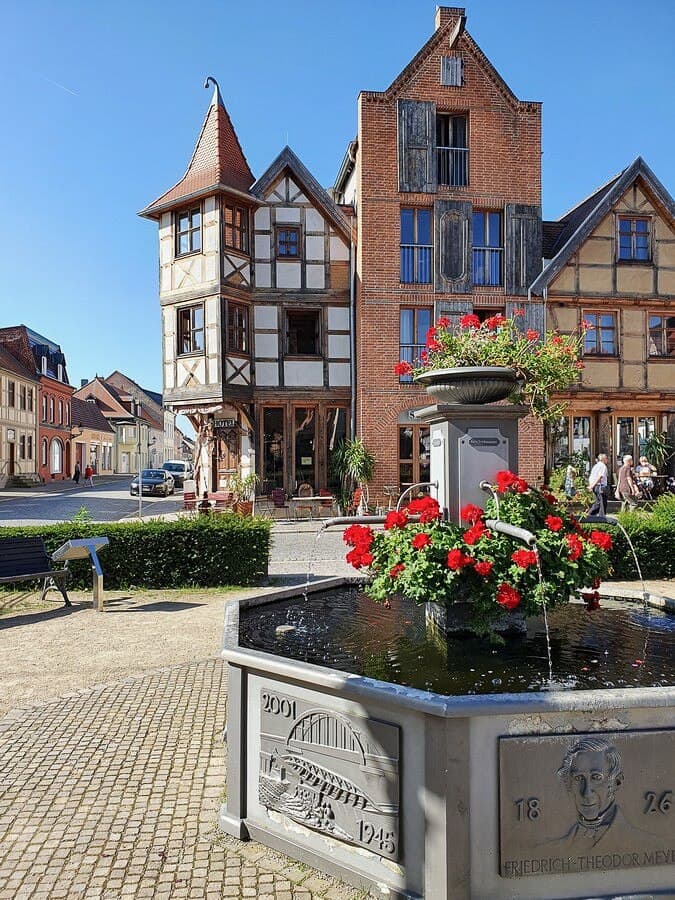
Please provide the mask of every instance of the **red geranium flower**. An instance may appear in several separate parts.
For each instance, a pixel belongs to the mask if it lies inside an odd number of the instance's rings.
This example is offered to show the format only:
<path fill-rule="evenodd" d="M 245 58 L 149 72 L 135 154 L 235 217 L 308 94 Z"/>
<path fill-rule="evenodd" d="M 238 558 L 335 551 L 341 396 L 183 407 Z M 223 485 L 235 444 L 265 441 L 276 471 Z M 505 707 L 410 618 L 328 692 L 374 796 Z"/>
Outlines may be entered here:
<path fill-rule="evenodd" d="M 412 547 L 417 550 L 423 549 L 425 547 L 431 544 L 432 540 L 429 534 L 421 532 L 415 535 L 412 541 Z"/>
<path fill-rule="evenodd" d="M 478 316 L 474 314 L 466 314 L 460 318 L 459 323 L 461 328 L 479 328 L 481 324 L 480 320 Z"/>
<path fill-rule="evenodd" d="M 463 538 L 466 544 L 471 545 L 475 544 L 480 538 L 484 536 L 489 538 L 491 536 L 491 532 L 487 529 L 482 521 L 478 521 L 471 526 L 468 530 L 463 533 Z"/>
<path fill-rule="evenodd" d="M 472 557 L 463 553 L 460 549 L 454 549 L 449 552 L 447 558 L 447 567 L 454 571 L 459 571 L 464 567 L 472 564 L 474 561 Z"/>
<path fill-rule="evenodd" d="M 540 492 L 546 501 L 551 505 L 555 505 L 557 502 L 557 498 L 550 492 L 546 489 L 542 489 Z"/>
<path fill-rule="evenodd" d="M 373 561 L 373 555 L 366 551 L 360 547 L 356 547 L 347 554 L 346 559 L 354 568 L 358 569 L 362 567 L 367 567 L 371 565 Z"/>
<path fill-rule="evenodd" d="M 487 318 L 483 323 L 486 328 L 491 331 L 495 330 L 506 321 L 505 316 L 499 313 Z"/>
<path fill-rule="evenodd" d="M 482 518 L 483 514 L 483 509 L 482 509 L 476 505 L 469 503 L 461 508 L 460 513 L 461 520 L 469 522 L 470 524 L 474 524 Z"/>
<path fill-rule="evenodd" d="M 521 603 L 521 595 L 516 589 L 505 583 L 499 585 L 496 596 L 497 603 L 509 610 L 515 609 Z"/>
<path fill-rule="evenodd" d="M 612 537 L 608 533 L 600 531 L 592 531 L 590 535 L 590 541 L 596 546 L 605 551 L 609 551 L 612 547 Z"/>
<path fill-rule="evenodd" d="M 517 308 L 519 309 L 514 309 L 512 315 L 515 317 L 521 317 L 525 315 L 525 311 L 524 308 Z"/>
<path fill-rule="evenodd" d="M 511 560 L 517 564 L 520 567 L 524 569 L 530 566 L 536 565 L 537 561 L 537 552 L 530 550 L 520 549 L 511 553 Z"/>
<path fill-rule="evenodd" d="M 563 521 L 561 517 L 556 516 L 552 515 L 548 515 L 545 519 L 545 523 L 549 530 L 556 532 L 560 531 L 563 525 Z"/>
<path fill-rule="evenodd" d="M 504 493 L 518 480 L 518 476 L 508 470 L 501 470 L 496 475 L 496 489 L 498 493 Z"/>
<path fill-rule="evenodd" d="M 565 539 L 568 545 L 568 557 L 571 561 L 575 561 L 583 554 L 583 543 L 579 535 L 571 533 L 565 534 Z"/>
<path fill-rule="evenodd" d="M 348 527 L 343 534 L 343 541 L 347 544 L 354 547 L 358 545 L 368 549 L 371 547 L 374 537 L 373 529 L 363 525 L 355 524 Z"/>
<path fill-rule="evenodd" d="M 554 335 L 551 339 L 551 343 L 555 345 L 560 345 L 564 342 L 563 341 L 562 337 L 559 335 Z"/>
<path fill-rule="evenodd" d="M 528 329 L 526 332 L 526 337 L 528 341 L 533 341 L 539 339 L 540 334 L 537 330 L 533 329 Z"/>
<path fill-rule="evenodd" d="M 413 368 L 410 362 L 406 361 L 400 361 L 395 365 L 393 370 L 395 375 L 409 375 L 413 372 Z"/>
<path fill-rule="evenodd" d="M 476 562 L 474 568 L 477 574 L 484 577 L 488 577 L 491 572 L 493 567 L 493 563 L 489 561 L 485 560 L 484 561 Z"/>
<path fill-rule="evenodd" d="M 409 514 L 420 515 L 420 523 L 427 523 L 435 521 L 441 514 L 440 507 L 436 499 L 428 495 L 415 499 L 408 504 L 406 508 Z"/>
<path fill-rule="evenodd" d="M 384 524 L 384 529 L 387 530 L 397 527 L 405 527 L 409 521 L 405 510 L 391 510 L 387 515 Z"/>
<path fill-rule="evenodd" d="M 445 316 L 440 316 L 436 323 L 436 328 L 447 328 L 450 324 L 450 319 Z"/>
<path fill-rule="evenodd" d="M 405 565 L 400 563 L 393 566 L 389 573 L 390 577 L 394 580 L 398 578 L 401 573 L 405 570 Z"/>

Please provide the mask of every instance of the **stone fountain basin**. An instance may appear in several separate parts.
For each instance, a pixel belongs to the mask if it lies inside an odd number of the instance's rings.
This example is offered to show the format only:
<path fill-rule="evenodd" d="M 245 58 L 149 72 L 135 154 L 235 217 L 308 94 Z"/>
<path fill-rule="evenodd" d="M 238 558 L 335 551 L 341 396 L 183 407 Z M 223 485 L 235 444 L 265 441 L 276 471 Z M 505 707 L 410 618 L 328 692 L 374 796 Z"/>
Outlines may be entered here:
<path fill-rule="evenodd" d="M 227 605 L 222 650 L 228 673 L 227 753 L 228 767 L 227 799 L 220 810 L 220 828 L 238 838 L 255 840 L 349 882 L 388 897 L 463 898 L 535 898 L 622 897 L 675 891 L 675 810 L 667 800 L 675 785 L 675 687 L 662 687 L 460 696 L 443 696 L 239 646 L 239 610 L 303 595 L 297 586 Z M 600 740 L 600 747 L 618 750 L 623 771 L 616 797 L 618 812 L 596 841 L 595 829 L 578 834 L 576 806 L 557 773 L 566 755 L 585 739 Z M 350 583 L 348 579 L 324 579 L 308 586 L 311 593 Z"/>

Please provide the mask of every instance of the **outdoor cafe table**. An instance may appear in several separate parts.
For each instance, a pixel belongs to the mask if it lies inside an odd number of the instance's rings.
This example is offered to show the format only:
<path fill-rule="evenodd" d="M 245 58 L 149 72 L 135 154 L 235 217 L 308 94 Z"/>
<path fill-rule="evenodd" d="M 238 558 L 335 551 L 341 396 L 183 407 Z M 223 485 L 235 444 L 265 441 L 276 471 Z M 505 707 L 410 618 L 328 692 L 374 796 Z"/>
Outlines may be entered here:
<path fill-rule="evenodd" d="M 297 520 L 297 512 L 298 506 L 308 506 L 310 509 L 310 518 L 318 517 L 317 513 L 320 505 L 330 503 L 332 507 L 336 499 L 331 495 L 311 495 L 302 497 L 299 496 L 289 497 L 288 501 L 293 511 L 293 518 Z"/>

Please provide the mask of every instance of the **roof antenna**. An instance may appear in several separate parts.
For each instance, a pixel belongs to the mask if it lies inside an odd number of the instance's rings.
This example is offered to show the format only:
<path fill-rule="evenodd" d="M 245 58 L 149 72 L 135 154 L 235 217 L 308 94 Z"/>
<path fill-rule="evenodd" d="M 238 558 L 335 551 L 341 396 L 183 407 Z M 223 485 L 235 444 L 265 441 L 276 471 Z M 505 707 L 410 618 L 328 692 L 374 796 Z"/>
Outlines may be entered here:
<path fill-rule="evenodd" d="M 214 85 L 214 90 L 212 99 L 211 104 L 218 104 L 222 105 L 222 98 L 220 92 L 219 86 L 217 80 L 212 76 L 210 75 L 206 77 L 204 84 L 204 88 L 208 89 L 210 85 Z"/>

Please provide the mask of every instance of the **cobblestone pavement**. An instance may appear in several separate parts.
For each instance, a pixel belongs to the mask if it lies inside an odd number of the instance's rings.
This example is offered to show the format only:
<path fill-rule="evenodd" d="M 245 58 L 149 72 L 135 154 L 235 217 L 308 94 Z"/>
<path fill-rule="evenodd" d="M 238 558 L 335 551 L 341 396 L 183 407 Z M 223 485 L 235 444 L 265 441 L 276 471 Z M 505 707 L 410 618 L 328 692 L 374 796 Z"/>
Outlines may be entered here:
<path fill-rule="evenodd" d="M 226 709 L 226 687 L 223 663 L 213 659 L 164 669 L 87 690 L 26 709 L 17 709 L 0 721 L 0 898 L 4 900 L 29 898 L 153 898 L 157 899 L 251 897 L 268 900 L 323 897 L 340 900 L 364 895 L 254 843 L 243 843 L 220 833 L 215 823 L 225 784 L 225 750 L 222 740 Z"/>

